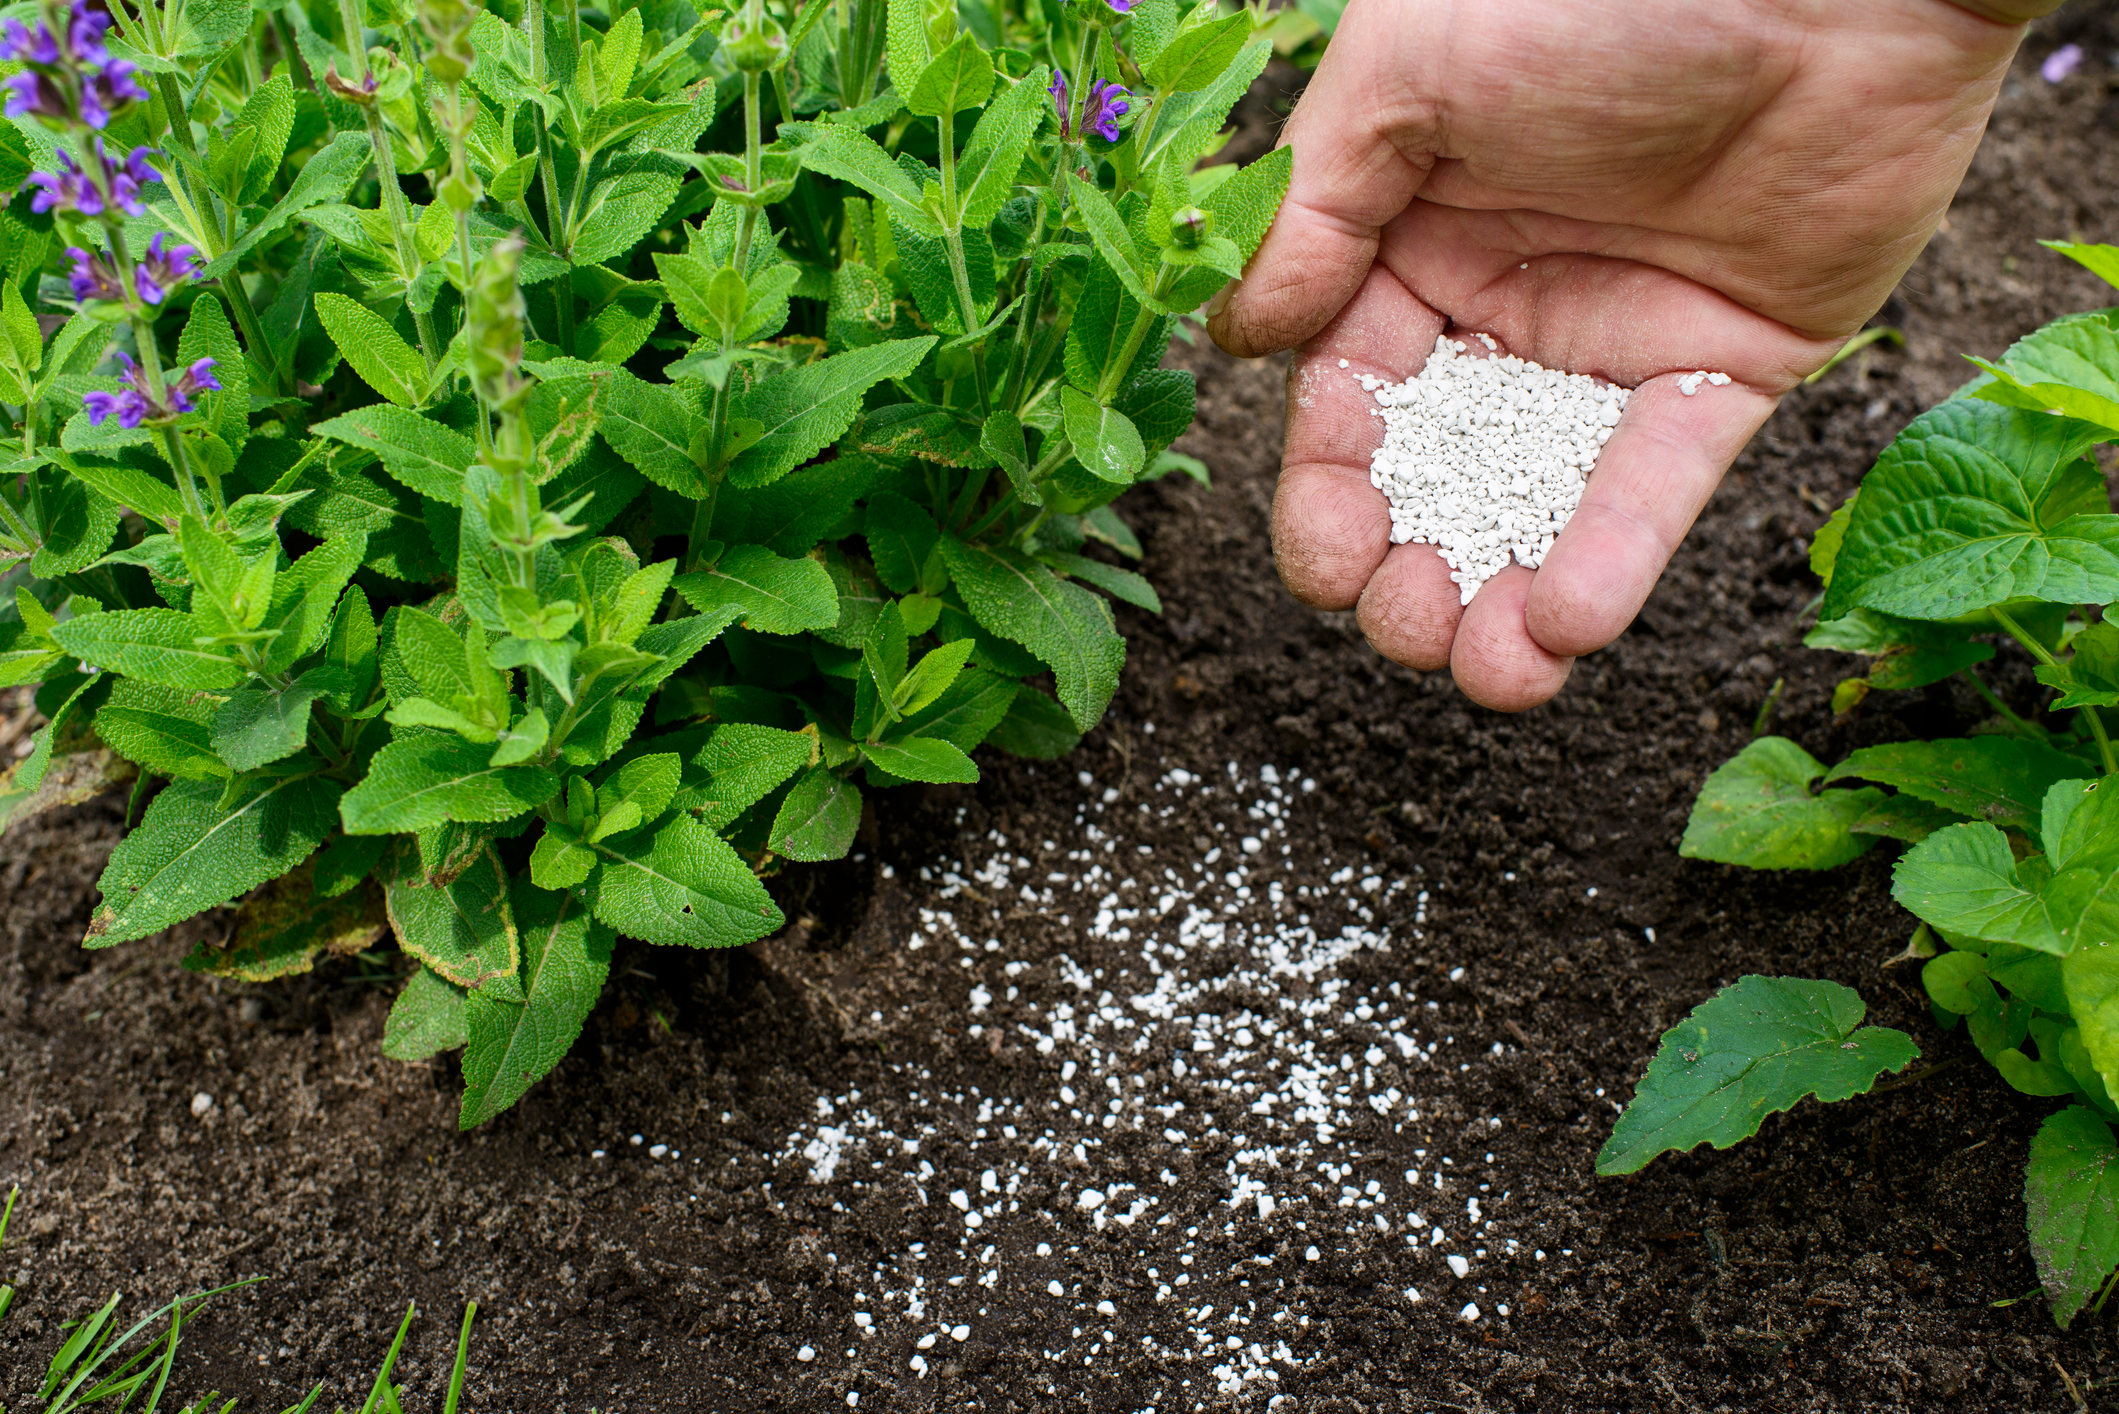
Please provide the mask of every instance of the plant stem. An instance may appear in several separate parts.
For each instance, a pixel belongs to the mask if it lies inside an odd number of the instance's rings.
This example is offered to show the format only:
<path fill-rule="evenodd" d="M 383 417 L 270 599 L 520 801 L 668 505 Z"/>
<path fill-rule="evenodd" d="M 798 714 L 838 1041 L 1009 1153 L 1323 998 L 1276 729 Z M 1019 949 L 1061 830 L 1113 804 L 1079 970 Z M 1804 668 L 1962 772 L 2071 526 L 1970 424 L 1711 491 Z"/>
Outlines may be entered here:
<path fill-rule="evenodd" d="M 936 119 L 938 135 L 943 208 L 945 214 L 942 236 L 955 287 L 965 333 L 969 334 L 980 327 L 979 313 L 970 285 L 960 223 L 962 214 L 958 201 L 956 159 L 952 116 L 945 115 Z M 972 360 L 981 414 L 992 410 L 982 347 L 974 350 Z"/>
<path fill-rule="evenodd" d="M 423 262 L 419 259 L 409 212 L 397 174 L 392 144 L 379 108 L 372 101 L 362 106 L 374 154 L 384 208 L 388 215 L 398 260 L 408 282 L 417 276 Z M 359 0 L 339 0 L 349 58 L 359 66 L 355 80 L 365 86 L 371 77 Z M 437 340 L 430 312 L 414 311 L 413 317 L 426 371 L 431 376 L 438 362 Z"/>
<path fill-rule="evenodd" d="M 2044 741 L 2049 739 L 2049 733 L 2042 727 L 2021 717 L 2006 705 L 1976 674 L 1970 667 L 1960 671 L 1981 698 L 2020 733 L 2035 740 Z"/>
<path fill-rule="evenodd" d="M 2086 706 L 2078 710 L 2097 744 L 2105 774 L 2119 774 L 2119 763 L 2106 729 L 2094 707 Z M 2058 661 L 2048 649 L 2027 633 L 2003 610 L 1997 606 L 1989 610 L 2006 631 L 2044 666 L 2059 666 Z"/>

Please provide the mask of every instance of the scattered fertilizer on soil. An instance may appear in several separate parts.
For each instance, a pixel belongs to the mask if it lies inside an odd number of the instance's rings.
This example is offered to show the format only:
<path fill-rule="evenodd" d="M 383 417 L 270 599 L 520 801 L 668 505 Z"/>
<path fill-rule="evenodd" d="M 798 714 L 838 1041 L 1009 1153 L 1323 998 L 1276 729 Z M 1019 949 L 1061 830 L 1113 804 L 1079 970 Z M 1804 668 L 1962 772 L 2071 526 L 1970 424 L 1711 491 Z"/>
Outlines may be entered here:
<path fill-rule="evenodd" d="M 1627 405 L 1629 390 L 1499 353 L 1492 338 L 1474 335 L 1494 357 L 1471 355 L 1465 342 L 1440 336 L 1419 377 L 1397 384 L 1366 374 L 1359 379 L 1380 405 L 1386 436 L 1372 459 L 1371 482 L 1390 499 L 1391 542 L 1435 545 L 1447 564 L 1466 606 L 1484 582 L 1505 568 L 1510 559 L 1536 570 L 1580 502 L 1586 480 Z M 1683 393 L 1696 393 L 1699 380 L 1729 380 L 1703 371 L 1680 380 Z"/>

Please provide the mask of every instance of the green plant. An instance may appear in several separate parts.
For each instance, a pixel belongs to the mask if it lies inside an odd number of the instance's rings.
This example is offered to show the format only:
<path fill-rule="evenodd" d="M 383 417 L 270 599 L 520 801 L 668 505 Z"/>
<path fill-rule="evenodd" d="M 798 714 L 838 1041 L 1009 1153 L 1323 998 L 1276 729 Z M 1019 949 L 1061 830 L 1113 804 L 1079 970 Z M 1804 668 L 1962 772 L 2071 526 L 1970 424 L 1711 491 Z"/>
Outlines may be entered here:
<path fill-rule="evenodd" d="M 1683 855 L 1761 869 L 1823 869 L 1847 863 L 1887 837 L 1908 845 L 1894 867 L 1893 896 L 1920 921 L 1903 958 L 1917 961 L 1935 1020 L 1946 1030 L 1964 1022 L 1973 1045 L 2017 1091 L 2070 1102 L 2045 1120 L 2031 1145 L 2024 1179 L 2030 1246 L 2059 1324 L 2119 1280 L 2119 1139 L 2119 769 L 2105 712 L 2119 705 L 2119 522 L 2096 450 L 2119 437 L 2119 309 L 2065 317 L 2020 340 L 1963 391 L 1908 425 L 1815 539 L 1810 562 L 1827 584 L 1807 645 L 1867 655 L 1868 671 L 1838 685 L 1834 709 L 1849 712 L 1873 689 L 1912 689 L 1960 675 L 1995 714 L 1974 736 L 1860 748 L 1830 770 L 1790 740 L 1762 737 L 1709 776 L 1680 846 Z M 1781 982 L 1779 988 L 1810 989 L 1835 1019 L 1813 1047 L 1789 1047 L 1776 1028 L 1714 1029 L 1713 1066 L 1703 1058 L 1711 1012 L 1730 1017 L 1757 1001 L 1761 979 L 1745 978 L 1669 1034 L 1599 1160 L 1600 1172 L 1632 1172 L 1668 1149 L 1730 1144 L 1757 1131 L 1765 1105 L 1721 1113 L 1695 1096 L 1708 1072 L 1782 1067 L 1776 1110 L 1811 1090 L 1830 1100 L 1860 1091 L 1916 1054 L 1908 1037 L 1877 1027 L 1854 1033 L 1861 1002 L 1836 984 Z M 2014 711 L 1976 673 L 1999 637 L 2022 647 L 2051 698 L 2042 710 Z M 2047 243 L 2117 285 L 2119 247 Z"/>
<path fill-rule="evenodd" d="M 384 1049 L 405 1060 L 464 1046 L 466 1127 L 507 1108 L 566 1052 L 605 979 L 614 935 L 701 948 L 749 943 L 783 922 L 760 875 L 848 852 L 869 786 L 976 780 L 975 745 L 1052 758 L 1099 720 L 1125 654 L 1106 595 L 1157 611 L 1149 582 L 1091 547 L 1138 560 L 1141 548 L 1110 502 L 1138 481 L 1200 464 L 1166 450 L 1193 417 L 1193 376 L 1157 366 L 1180 320 L 1239 272 L 1277 210 L 1292 158 L 1199 167 L 1272 47 L 1253 20 L 1171 1 L 822 0 L 695 11 L 691 0 L 618 0 L 601 11 L 537 0 L 346 0 L 265 10 L 211 0 L 62 13 L 46 4 L 42 26 L 4 41 L 18 120 L 0 126 L 0 184 L 20 188 L 0 227 L 0 398 L 14 413 L 0 498 L 0 686 L 32 683 L 48 723 L 0 796 L 17 817 L 137 772 L 138 825 L 113 851 L 87 944 L 110 947 L 241 898 L 232 926 L 186 965 L 259 982 L 368 946 L 387 928 L 418 967 L 391 1013 Z"/>

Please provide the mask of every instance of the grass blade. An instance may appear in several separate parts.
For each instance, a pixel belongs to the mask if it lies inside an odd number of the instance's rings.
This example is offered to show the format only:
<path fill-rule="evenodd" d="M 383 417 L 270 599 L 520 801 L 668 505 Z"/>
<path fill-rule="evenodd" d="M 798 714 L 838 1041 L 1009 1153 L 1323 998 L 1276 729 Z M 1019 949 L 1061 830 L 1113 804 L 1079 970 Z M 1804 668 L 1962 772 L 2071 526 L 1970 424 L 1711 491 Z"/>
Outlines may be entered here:
<path fill-rule="evenodd" d="M 408 1302 L 408 1309 L 379 1371 L 367 1400 L 362 1407 L 361 1414 L 376 1414 L 389 1391 L 388 1379 L 417 1311 L 416 1301 Z M 396 1402 L 393 1396 L 389 1403 Z"/>
<path fill-rule="evenodd" d="M 478 1307 L 475 1301 L 467 1302 L 461 1327 L 457 1352 L 443 1414 L 456 1414 L 466 1367 L 471 1329 Z"/>

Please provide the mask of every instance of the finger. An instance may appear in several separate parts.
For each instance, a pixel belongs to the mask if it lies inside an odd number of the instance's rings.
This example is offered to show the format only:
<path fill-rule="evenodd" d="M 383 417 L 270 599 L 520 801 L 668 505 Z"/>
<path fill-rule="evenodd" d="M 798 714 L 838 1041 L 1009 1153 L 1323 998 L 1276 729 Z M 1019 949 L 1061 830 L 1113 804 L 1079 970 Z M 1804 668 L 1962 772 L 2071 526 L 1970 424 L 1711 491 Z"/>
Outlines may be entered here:
<path fill-rule="evenodd" d="M 1729 465 L 1772 411 L 1778 399 L 1739 384 L 1699 386 L 1696 396 L 1684 396 L 1673 373 L 1652 379 L 1637 388 L 1588 480 L 1581 503 L 1559 535 L 1530 588 L 1524 616 L 1529 636 L 1551 654 L 1569 658 L 1604 647 L 1632 622 L 1672 554 L 1712 494 Z"/>
<path fill-rule="evenodd" d="M 1458 624 L 1449 660 L 1458 688 L 1480 705 L 1506 712 L 1520 712 L 1547 701 L 1561 689 L 1573 666 L 1573 656 L 1551 651 L 1531 634 L 1525 611 L 1546 571 L 1532 572 L 1512 563 L 1481 586 Z"/>
<path fill-rule="evenodd" d="M 1247 266 L 1243 280 L 1210 305 L 1209 330 L 1219 345 L 1238 357 L 1252 357 L 1293 347 L 1317 335 L 1359 290 L 1374 259 L 1382 227 L 1414 197 L 1432 160 L 1421 153 L 1409 158 L 1399 145 L 1417 150 L 1421 117 L 1404 111 L 1417 87 L 1399 67 L 1375 62 L 1376 54 L 1396 51 L 1388 31 L 1390 6 L 1352 6 L 1283 133 L 1282 143 L 1295 148 L 1291 183 L 1265 238 Z"/>
<path fill-rule="evenodd" d="M 1273 517 L 1273 549 L 1282 578 L 1296 598 L 1314 607 L 1338 610 L 1354 606 L 1389 549 L 1388 499 L 1370 481 L 1371 459 L 1383 436 L 1374 398 L 1358 381 L 1365 374 L 1397 383 L 1417 372 L 1442 327 L 1442 317 L 1416 300 L 1384 270 L 1375 267 L 1337 317 L 1292 361 L 1289 372 L 1283 470 L 1276 490 Z"/>
<path fill-rule="evenodd" d="M 1370 645 L 1383 656 L 1424 672 L 1449 666 L 1462 612 L 1459 586 L 1450 579 L 1450 568 L 1433 546 L 1414 544 L 1393 545 L 1363 589 L 1357 604 L 1357 622 Z"/>
<path fill-rule="evenodd" d="M 1530 213 L 1462 211 L 1423 200 L 1414 202 L 1388 225 L 1379 257 L 1422 301 L 1447 312 L 1459 327 L 1489 332 L 1519 356 L 1573 372 L 1591 373 L 1631 388 L 1664 371 L 1718 370 L 1769 393 L 1785 392 L 1836 352 L 1851 329 L 1810 338 L 1718 291 L 1663 267 L 1583 252 L 1615 240 L 1603 227 Z"/>

